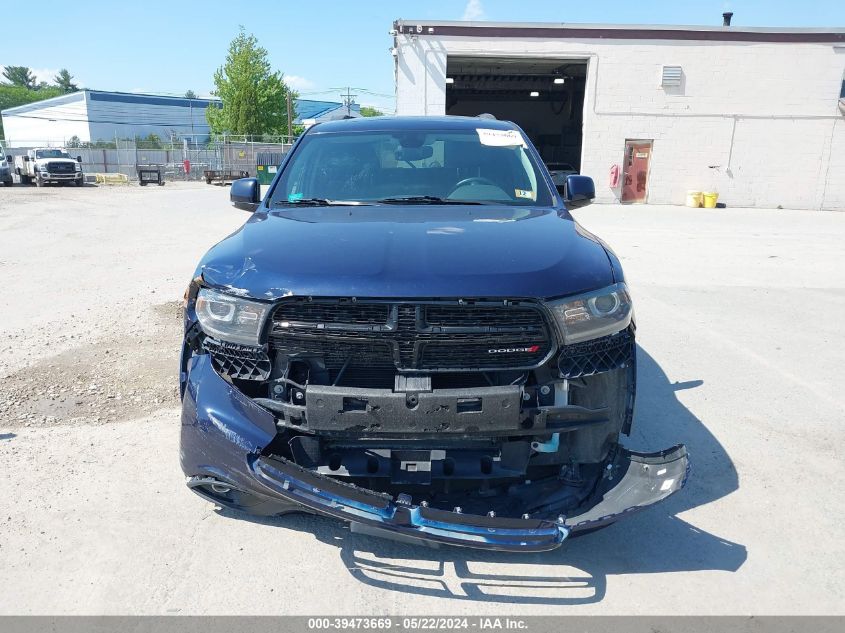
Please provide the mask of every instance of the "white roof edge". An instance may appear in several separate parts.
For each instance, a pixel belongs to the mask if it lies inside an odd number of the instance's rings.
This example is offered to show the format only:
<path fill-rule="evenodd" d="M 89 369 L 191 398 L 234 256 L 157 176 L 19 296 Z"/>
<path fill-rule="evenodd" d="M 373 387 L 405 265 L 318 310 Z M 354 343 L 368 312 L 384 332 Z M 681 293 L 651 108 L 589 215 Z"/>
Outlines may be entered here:
<path fill-rule="evenodd" d="M 17 112 L 22 112 L 32 109 L 32 106 L 49 106 L 51 102 L 70 102 L 84 99 L 88 89 L 81 89 L 71 93 L 62 94 L 57 96 L 12 107 L 1 110 L 4 114 L 9 113 L 13 114 Z"/>
<path fill-rule="evenodd" d="M 533 28 L 584 29 L 649 30 L 680 31 L 725 32 L 774 33 L 845 33 L 845 27 L 761 27 L 693 25 L 649 24 L 593 23 L 537 22 L 505 22 L 483 21 L 436 20 L 428 19 L 399 19 L 395 22 L 405 25 L 419 25 L 435 27 L 440 26 L 455 26 L 497 28 Z"/>

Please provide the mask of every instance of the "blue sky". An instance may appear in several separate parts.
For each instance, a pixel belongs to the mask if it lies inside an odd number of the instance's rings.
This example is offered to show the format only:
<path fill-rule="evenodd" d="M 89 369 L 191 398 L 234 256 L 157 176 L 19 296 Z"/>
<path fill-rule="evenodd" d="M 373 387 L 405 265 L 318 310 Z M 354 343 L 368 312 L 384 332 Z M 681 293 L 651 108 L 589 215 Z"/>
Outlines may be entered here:
<path fill-rule="evenodd" d="M 577 0 L 320 0 L 313 2 L 268 0 L 245 3 L 209 0 L 198 3 L 148 0 L 130 5 L 112 2 L 41 2 L 35 19 L 30 2 L 4 3 L 0 65 L 27 65 L 42 79 L 49 80 L 58 69 L 65 66 L 86 87 L 108 90 L 183 94 L 188 88 L 205 95 L 212 89 L 212 72 L 224 61 L 227 45 L 240 26 L 255 34 L 266 49 L 275 68 L 282 71 L 305 98 L 339 100 L 338 86 L 353 86 L 360 102 L 390 110 L 393 106 L 393 61 L 388 51 L 392 41 L 388 33 L 395 18 L 462 19 L 505 21 L 721 25 L 721 12 L 734 10 L 734 26 L 845 27 L 845 0 Z"/>

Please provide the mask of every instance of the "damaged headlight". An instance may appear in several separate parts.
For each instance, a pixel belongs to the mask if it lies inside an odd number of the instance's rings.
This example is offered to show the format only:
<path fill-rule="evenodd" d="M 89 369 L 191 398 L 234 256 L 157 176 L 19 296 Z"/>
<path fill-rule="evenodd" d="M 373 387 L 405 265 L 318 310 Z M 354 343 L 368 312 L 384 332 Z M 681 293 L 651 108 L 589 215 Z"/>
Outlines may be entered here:
<path fill-rule="evenodd" d="M 633 311 L 632 301 L 625 283 L 620 283 L 600 290 L 548 303 L 554 315 L 564 344 L 571 344 L 612 334 L 626 328 L 631 323 Z"/>
<path fill-rule="evenodd" d="M 200 325 L 205 333 L 220 340 L 248 345 L 258 345 L 263 325 L 269 309 L 268 305 L 204 288 L 198 292 L 195 309 Z"/>

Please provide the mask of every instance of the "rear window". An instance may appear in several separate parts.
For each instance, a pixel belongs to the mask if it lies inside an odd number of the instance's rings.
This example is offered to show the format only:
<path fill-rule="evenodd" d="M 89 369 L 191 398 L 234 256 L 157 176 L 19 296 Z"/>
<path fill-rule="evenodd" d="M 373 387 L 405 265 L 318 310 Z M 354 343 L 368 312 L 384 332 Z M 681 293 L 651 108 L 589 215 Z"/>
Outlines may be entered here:
<path fill-rule="evenodd" d="M 550 206 L 552 197 L 521 133 L 516 130 L 493 130 L 480 128 L 472 130 L 349 132 L 313 133 L 305 136 L 287 165 L 272 193 L 271 202 L 277 205 L 285 202 L 312 198 L 373 203 L 383 199 L 426 196 L 448 200 L 532 206 Z"/>

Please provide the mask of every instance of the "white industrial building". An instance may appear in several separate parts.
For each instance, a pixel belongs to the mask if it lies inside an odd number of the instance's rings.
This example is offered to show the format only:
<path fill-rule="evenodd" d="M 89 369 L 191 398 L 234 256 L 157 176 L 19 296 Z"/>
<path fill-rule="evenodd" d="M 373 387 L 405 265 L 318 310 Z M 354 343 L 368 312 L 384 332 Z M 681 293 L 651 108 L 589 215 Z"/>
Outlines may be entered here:
<path fill-rule="evenodd" d="M 567 163 L 595 179 L 598 201 L 685 203 L 687 191 L 717 191 L 726 205 L 845 210 L 845 29 L 813 29 L 493 23 L 399 20 L 393 26 L 398 115 L 476 115 L 484 112 L 519 123 L 535 143 L 547 163 Z"/>
<path fill-rule="evenodd" d="M 73 136 L 82 142 L 112 141 L 156 134 L 161 140 L 191 138 L 198 143 L 209 139 L 210 129 L 206 119 L 206 108 L 220 106 L 220 100 L 103 91 L 85 90 L 8 109 L 1 111 L 6 145 L 12 148 L 39 146 L 64 146 Z M 338 102 L 299 99 L 295 101 L 296 123 L 308 125 L 327 120 L 360 116 L 360 105 L 352 103 L 348 105 Z"/>
<path fill-rule="evenodd" d="M 110 141 L 154 134 L 163 139 L 193 135 L 200 141 L 209 137 L 209 128 L 204 111 L 214 100 L 91 90 L 85 90 L 4 110 L 1 114 L 6 142 L 9 147 L 26 147 L 34 145 L 63 145 L 74 136 L 82 142 Z"/>

